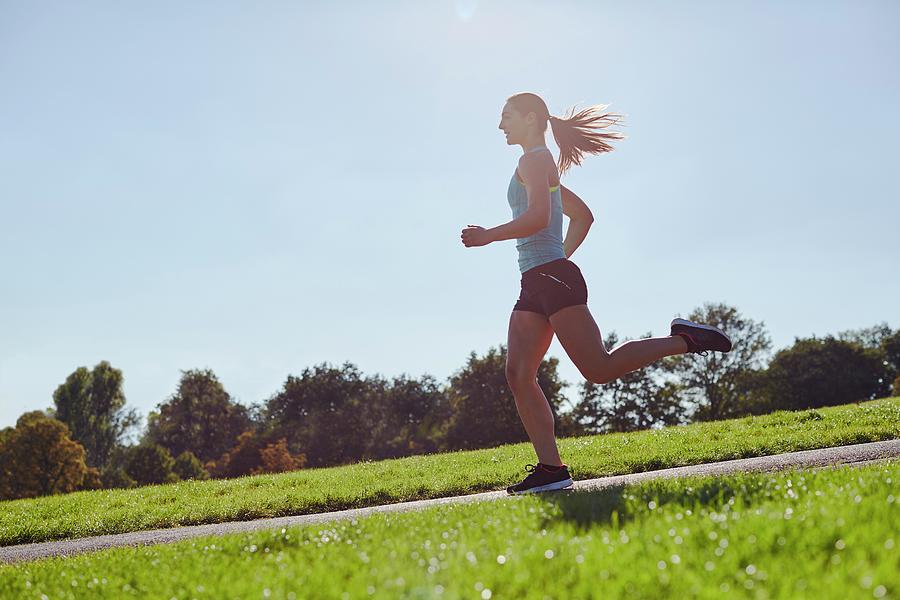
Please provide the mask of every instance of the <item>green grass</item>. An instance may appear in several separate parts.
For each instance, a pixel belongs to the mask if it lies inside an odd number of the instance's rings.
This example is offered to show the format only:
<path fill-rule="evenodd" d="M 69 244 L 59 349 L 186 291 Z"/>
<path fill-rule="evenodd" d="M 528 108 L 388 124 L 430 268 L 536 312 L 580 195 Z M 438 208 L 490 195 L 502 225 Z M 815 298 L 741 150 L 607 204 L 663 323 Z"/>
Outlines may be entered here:
<path fill-rule="evenodd" d="M 190 482 L 125 490 L 102 490 L 0 503 L 0 545 L 114 533 L 164 527 L 321 512 L 418 499 L 441 497 L 501 489 L 525 476 L 524 464 L 536 461 L 530 444 L 517 444 L 476 451 L 437 454 L 272 475 L 212 481 Z M 625 434 L 589 436 L 559 440 L 561 452 L 576 480 L 700 463 L 888 439 L 900 438 L 900 397 L 803 412 L 781 412 L 768 415 Z"/>
<path fill-rule="evenodd" d="M 580 598 L 715 598 L 736 596 L 754 598 L 891 598 L 900 592 L 900 503 L 897 493 L 900 461 L 856 467 L 663 480 L 599 491 L 517 497 L 490 502 L 439 506 L 418 512 L 375 515 L 362 519 L 219 537 L 212 536 L 170 545 L 119 549 L 0 568 L 0 598 L 119 598 L 124 596 L 163 598 Z"/>

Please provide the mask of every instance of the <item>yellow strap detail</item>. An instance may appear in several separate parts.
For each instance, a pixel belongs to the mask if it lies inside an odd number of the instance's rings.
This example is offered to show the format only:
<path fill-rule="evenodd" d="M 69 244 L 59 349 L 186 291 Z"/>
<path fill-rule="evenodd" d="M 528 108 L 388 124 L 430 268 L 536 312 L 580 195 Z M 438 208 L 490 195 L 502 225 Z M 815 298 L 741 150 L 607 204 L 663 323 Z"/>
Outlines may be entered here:
<path fill-rule="evenodd" d="M 550 187 L 550 192 L 553 192 L 558 190 L 559 188 L 559 186 L 553 186 L 555 187 Z"/>

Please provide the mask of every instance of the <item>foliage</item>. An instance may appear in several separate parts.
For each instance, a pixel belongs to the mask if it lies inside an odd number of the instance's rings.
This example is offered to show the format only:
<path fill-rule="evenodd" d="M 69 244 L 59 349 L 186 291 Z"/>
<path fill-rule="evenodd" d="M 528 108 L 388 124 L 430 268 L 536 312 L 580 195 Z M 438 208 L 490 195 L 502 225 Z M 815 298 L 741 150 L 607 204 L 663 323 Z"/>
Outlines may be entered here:
<path fill-rule="evenodd" d="M 446 394 L 433 377 L 426 375 L 419 379 L 402 375 L 389 382 L 379 377 L 368 378 L 369 391 L 367 408 L 370 421 L 369 443 L 365 452 L 365 458 L 376 460 L 401 456 L 434 452 L 440 449 L 442 432 L 450 416 L 450 406 Z"/>
<path fill-rule="evenodd" d="M 167 402 L 158 405 L 157 410 L 148 417 L 148 426 L 145 441 L 158 444 L 168 449 L 172 455 L 179 455 L 186 451 L 192 451 L 201 462 L 217 458 L 230 449 L 238 435 L 252 425 L 247 408 L 234 402 L 211 370 L 184 370 L 177 390 Z"/>
<path fill-rule="evenodd" d="M 879 350 L 866 348 L 855 342 L 839 340 L 831 336 L 813 338 L 797 339 L 793 346 L 778 351 L 769 365 L 764 383 L 768 404 L 761 407 L 761 411 L 780 410 L 792 410 L 830 406 L 873 399 L 884 389 L 880 379 L 884 371 Z"/>
<path fill-rule="evenodd" d="M 53 393 L 55 408 L 53 416 L 68 426 L 72 438 L 85 448 L 87 465 L 103 470 L 113 450 L 139 422 L 139 417 L 134 409 L 125 409 L 126 400 L 122 390 L 123 378 L 121 370 L 112 368 L 109 362 L 101 361 L 91 370 L 79 366 Z"/>
<path fill-rule="evenodd" d="M 168 450 L 157 444 L 143 443 L 129 449 L 127 463 L 125 468 L 126 474 L 141 485 L 170 483 L 178 481 L 178 476 L 174 472 L 175 462 Z"/>
<path fill-rule="evenodd" d="M 260 465 L 251 472 L 251 474 L 274 473 L 286 472 L 296 470 L 303 467 L 306 460 L 304 455 L 293 455 L 289 452 L 285 437 L 267 445 L 259 450 L 260 460 Z"/>
<path fill-rule="evenodd" d="M 372 403 L 377 400 L 378 394 L 352 363 L 346 362 L 339 369 L 324 363 L 303 370 L 300 377 L 288 376 L 281 390 L 267 401 L 264 411 L 266 423 L 266 438 L 271 439 L 285 438 L 292 452 L 306 454 L 308 467 L 352 463 L 365 455 L 373 424 Z"/>
<path fill-rule="evenodd" d="M 214 477 L 227 478 L 249 475 L 290 471 L 302 468 L 306 463 L 306 457 L 302 454 L 292 454 L 289 449 L 286 438 L 282 438 L 269 442 L 264 438 L 260 437 L 252 430 L 247 430 L 238 437 L 235 446 L 227 452 L 218 460 L 207 463 L 207 468 Z"/>
<path fill-rule="evenodd" d="M 209 475 L 198 458 L 190 451 L 186 450 L 177 456 L 174 461 L 173 472 L 182 480 L 192 480 L 190 479 L 201 480 L 208 479 Z"/>
<path fill-rule="evenodd" d="M 89 472 L 85 460 L 84 448 L 69 437 L 69 431 L 65 424 L 48 416 L 40 410 L 23 414 L 18 420 L 15 429 L 7 429 L 0 444 L 0 499 L 23 498 L 70 492 L 81 489 L 87 475 L 89 487 L 95 483 L 95 471 Z"/>

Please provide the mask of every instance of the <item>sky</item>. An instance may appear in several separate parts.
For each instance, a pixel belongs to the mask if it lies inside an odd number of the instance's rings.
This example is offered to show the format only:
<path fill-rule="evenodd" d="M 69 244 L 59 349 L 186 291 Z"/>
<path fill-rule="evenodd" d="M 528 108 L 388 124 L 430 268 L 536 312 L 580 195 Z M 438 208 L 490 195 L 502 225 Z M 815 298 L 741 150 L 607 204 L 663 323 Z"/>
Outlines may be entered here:
<path fill-rule="evenodd" d="M 621 338 L 668 335 L 670 321 L 710 302 L 725 303 L 765 326 L 776 351 L 801 338 L 884 324 L 900 329 L 900 177 L 900 4 L 890 1 L 736 2 L 448 1 L 416 2 L 0 2 L 0 427 L 14 424 L 20 413 L 52 407 L 52 393 L 74 369 L 106 360 L 123 372 L 127 403 L 145 415 L 174 393 L 183 370 L 210 368 L 239 403 L 262 402 L 307 367 L 351 362 L 367 375 L 449 378 L 474 353 L 504 344 L 520 278 L 514 240 L 465 249 L 459 233 L 469 223 L 493 228 L 512 219 L 505 193 L 522 148 L 507 145 L 498 125 L 505 98 L 525 90 L 539 94 L 556 117 L 597 104 L 625 116 L 614 152 L 588 156 L 561 180 L 590 206 L 596 220 L 585 242 L 571 257 L 587 279 L 589 308 L 604 335 L 614 331 Z M 550 348 L 573 400 L 582 378 L 555 338 Z M 559 157 L 549 130 L 546 145 Z"/>

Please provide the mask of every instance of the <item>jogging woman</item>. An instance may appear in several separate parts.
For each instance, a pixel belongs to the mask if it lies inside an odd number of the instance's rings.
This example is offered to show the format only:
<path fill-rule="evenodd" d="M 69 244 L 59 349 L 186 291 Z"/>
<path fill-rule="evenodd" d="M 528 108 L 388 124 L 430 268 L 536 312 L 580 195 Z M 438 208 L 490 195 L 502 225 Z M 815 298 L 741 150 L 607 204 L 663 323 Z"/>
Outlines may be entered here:
<path fill-rule="evenodd" d="M 597 154 L 613 150 L 606 140 L 622 139 L 622 134 L 593 131 L 616 123 L 621 116 L 612 113 L 600 114 L 606 105 L 591 107 L 565 118 L 551 116 L 544 101 L 533 93 L 520 93 L 507 98 L 498 127 L 506 134 L 507 145 L 521 145 L 523 152 L 507 190 L 513 221 L 488 229 L 470 224 L 461 232 L 462 243 L 467 247 L 483 246 L 493 242 L 516 238 L 522 289 L 509 320 L 506 377 L 516 403 L 516 408 L 537 455 L 538 465 L 525 465 L 529 474 L 523 481 L 506 489 L 511 494 L 556 490 L 572 486 L 573 481 L 557 450 L 552 410 L 537 381 L 537 371 L 555 333 L 569 357 L 588 381 L 602 385 L 667 356 L 686 353 L 727 352 L 733 347 L 729 338 L 718 328 L 681 319 L 673 319 L 669 336 L 628 341 L 607 352 L 599 329 L 587 306 L 587 287 L 578 266 L 569 259 L 586 236 L 593 221 L 591 210 L 575 193 L 561 185 L 560 178 L 572 164 L 580 165 L 584 153 Z M 546 145 L 544 136 L 549 122 L 560 153 L 558 165 Z M 570 218 L 565 240 L 562 236 L 562 214 Z"/>

